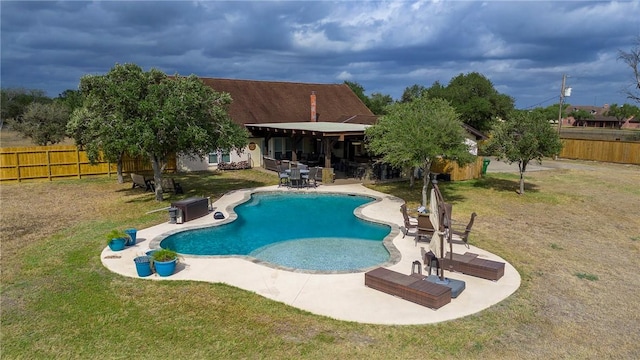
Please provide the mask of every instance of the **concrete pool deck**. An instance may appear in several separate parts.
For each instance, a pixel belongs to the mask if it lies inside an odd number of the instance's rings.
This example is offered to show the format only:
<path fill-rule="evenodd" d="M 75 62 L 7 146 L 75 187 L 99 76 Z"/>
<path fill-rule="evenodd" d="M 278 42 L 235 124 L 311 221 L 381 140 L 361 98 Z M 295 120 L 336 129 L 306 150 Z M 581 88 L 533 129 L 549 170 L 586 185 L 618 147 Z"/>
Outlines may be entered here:
<path fill-rule="evenodd" d="M 476 313 L 503 300 L 515 292 L 520 285 L 521 279 L 515 268 L 500 257 L 473 246 L 468 249 L 462 244 L 453 243 L 455 253 L 473 252 L 483 258 L 505 262 L 504 276 L 496 282 L 448 271 L 444 274 L 450 278 L 464 281 L 467 287 L 460 295 L 442 308 L 434 310 L 364 286 L 364 272 L 332 274 L 296 272 L 262 264 L 250 258 L 181 255 L 176 271 L 171 277 L 159 277 L 156 273 L 141 279 L 158 280 L 191 280 L 228 284 L 315 314 L 340 320 L 376 324 L 402 325 L 435 323 L 455 319 Z M 294 190 L 273 186 L 256 189 L 239 190 L 224 195 L 212 205 L 225 214 L 226 220 L 214 220 L 212 214 L 181 224 L 164 223 L 145 229 L 138 230 L 136 245 L 114 253 L 107 247 L 101 252 L 101 262 L 111 271 L 129 277 L 138 277 L 133 259 L 156 247 L 160 239 L 171 233 L 186 229 L 232 221 L 236 215 L 229 211 L 253 191 L 285 191 L 349 193 L 372 196 L 380 200 L 366 205 L 361 210 L 361 214 L 366 218 L 379 220 L 392 226 L 393 243 L 400 255 L 397 263 L 385 267 L 404 274 L 410 274 L 414 260 L 421 260 L 422 248 L 428 249 L 428 242 L 415 242 L 413 236 L 402 237 L 403 216 L 399 210 L 403 200 L 387 194 L 377 192 L 358 184 L 320 186 L 314 189 Z"/>

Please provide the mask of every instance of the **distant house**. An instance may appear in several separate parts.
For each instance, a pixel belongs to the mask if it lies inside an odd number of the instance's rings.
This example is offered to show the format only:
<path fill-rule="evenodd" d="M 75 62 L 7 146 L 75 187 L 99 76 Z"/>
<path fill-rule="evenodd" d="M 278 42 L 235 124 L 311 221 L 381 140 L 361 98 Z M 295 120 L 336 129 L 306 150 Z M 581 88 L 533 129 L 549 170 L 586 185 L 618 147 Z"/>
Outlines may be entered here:
<path fill-rule="evenodd" d="M 204 84 L 219 92 L 228 92 L 233 100 L 229 110 L 230 117 L 236 123 L 243 126 L 251 133 L 249 146 L 238 153 L 224 149 L 220 152 L 211 154 L 207 159 L 195 159 L 182 158 L 178 160 L 178 168 L 182 171 L 197 171 L 217 168 L 218 162 L 231 162 L 248 161 L 252 167 L 262 166 L 263 156 L 276 159 L 305 160 L 317 163 L 321 166 L 331 167 L 331 160 L 353 158 L 363 151 L 362 141 L 366 127 L 374 124 L 377 118 L 346 84 L 321 84 L 206 78 L 201 78 Z"/>
<path fill-rule="evenodd" d="M 591 106 L 569 106 L 565 112 L 570 113 L 574 111 L 583 110 L 589 113 L 594 118 L 590 119 L 576 119 L 570 116 L 563 120 L 563 126 L 589 127 L 617 129 L 618 121 L 615 116 L 609 116 L 605 115 L 609 109 L 609 105 L 605 104 L 603 107 Z M 624 120 L 621 129 L 629 129 L 640 128 L 640 120 L 633 117 Z"/>

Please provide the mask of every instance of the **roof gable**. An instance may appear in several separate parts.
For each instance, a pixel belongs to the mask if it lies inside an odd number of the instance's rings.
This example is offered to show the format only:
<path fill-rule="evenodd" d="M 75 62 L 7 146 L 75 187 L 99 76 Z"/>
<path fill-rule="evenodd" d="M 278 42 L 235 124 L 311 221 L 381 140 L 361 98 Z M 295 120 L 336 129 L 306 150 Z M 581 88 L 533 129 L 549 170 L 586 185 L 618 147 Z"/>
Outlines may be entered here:
<path fill-rule="evenodd" d="M 219 92 L 226 92 L 230 94 L 233 100 L 229 109 L 229 113 L 233 121 L 241 125 L 248 124 L 301 122 L 311 122 L 311 102 L 310 97 L 313 91 L 316 96 L 316 105 L 317 121 L 326 122 L 357 122 L 371 124 L 375 122 L 375 116 L 346 84 L 319 84 L 227 79 L 211 78 L 201 78 L 204 84 Z"/>

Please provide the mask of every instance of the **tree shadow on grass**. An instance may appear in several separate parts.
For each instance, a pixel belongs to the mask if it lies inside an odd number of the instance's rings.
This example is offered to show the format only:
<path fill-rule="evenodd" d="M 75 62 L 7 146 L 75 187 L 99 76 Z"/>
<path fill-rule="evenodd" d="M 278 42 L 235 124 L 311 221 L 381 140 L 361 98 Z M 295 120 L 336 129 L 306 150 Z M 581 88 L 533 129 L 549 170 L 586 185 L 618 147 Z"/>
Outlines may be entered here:
<path fill-rule="evenodd" d="M 250 179 L 251 175 L 241 174 L 237 177 L 233 176 L 225 176 L 220 172 L 196 172 L 177 174 L 164 174 L 163 176 L 172 178 L 180 185 L 183 190 L 183 194 L 175 194 L 171 192 L 163 192 L 163 200 L 171 202 L 192 197 L 210 197 L 213 202 L 225 194 L 233 190 L 259 187 L 273 185 L 275 177 L 262 179 Z M 132 198 L 126 201 L 132 203 L 146 203 L 155 202 L 155 193 L 139 188 L 128 188 L 117 190 Z"/>
<path fill-rule="evenodd" d="M 502 178 L 491 175 L 486 175 L 480 179 L 474 180 L 473 187 L 477 188 L 490 189 L 497 191 L 510 192 L 518 192 L 520 187 L 519 180 L 519 176 L 515 179 Z M 539 192 L 539 187 L 533 183 L 527 182 L 526 177 L 525 178 L 524 187 L 525 193 L 530 192 L 536 193 Z"/>
<path fill-rule="evenodd" d="M 227 193 L 234 190 L 260 187 L 274 185 L 267 180 L 263 181 L 259 179 L 252 179 L 240 177 L 235 177 L 224 176 L 218 172 L 203 172 L 197 173 L 182 174 L 175 179 L 180 182 L 186 197 L 199 196 L 210 196 L 218 198 Z"/>

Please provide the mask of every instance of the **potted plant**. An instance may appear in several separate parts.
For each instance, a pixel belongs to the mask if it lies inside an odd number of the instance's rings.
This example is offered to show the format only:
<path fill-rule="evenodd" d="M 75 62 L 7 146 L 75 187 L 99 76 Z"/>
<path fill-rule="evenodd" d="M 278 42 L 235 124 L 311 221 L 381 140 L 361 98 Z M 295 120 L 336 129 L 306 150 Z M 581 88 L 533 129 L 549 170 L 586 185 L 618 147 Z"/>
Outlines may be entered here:
<path fill-rule="evenodd" d="M 152 253 L 153 263 L 156 273 L 160 276 L 164 277 L 169 276 L 173 274 L 175 270 L 178 255 L 175 251 L 168 249 L 161 249 Z"/>
<path fill-rule="evenodd" d="M 126 244 L 128 243 L 130 238 L 124 231 L 120 230 L 114 229 L 106 235 L 107 243 L 109 247 L 113 251 L 120 251 L 124 249 Z"/>

